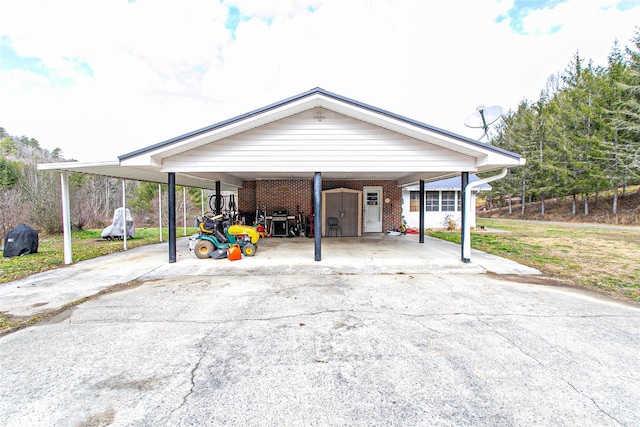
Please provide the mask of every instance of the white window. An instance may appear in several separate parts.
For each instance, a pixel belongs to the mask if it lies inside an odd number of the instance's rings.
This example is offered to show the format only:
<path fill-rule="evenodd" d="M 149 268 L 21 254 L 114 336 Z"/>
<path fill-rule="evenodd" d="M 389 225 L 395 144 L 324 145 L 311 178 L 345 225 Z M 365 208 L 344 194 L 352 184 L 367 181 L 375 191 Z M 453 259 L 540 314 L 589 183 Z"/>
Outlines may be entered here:
<path fill-rule="evenodd" d="M 420 192 L 418 191 L 411 191 L 410 194 L 410 211 L 413 212 L 419 212 L 420 210 Z"/>
<path fill-rule="evenodd" d="M 443 191 L 442 194 L 442 211 L 452 212 L 456 210 L 455 195 L 456 191 Z"/>
<path fill-rule="evenodd" d="M 435 212 L 440 211 L 439 204 L 439 192 L 437 191 L 427 191 L 426 194 L 426 211 L 431 212 Z"/>

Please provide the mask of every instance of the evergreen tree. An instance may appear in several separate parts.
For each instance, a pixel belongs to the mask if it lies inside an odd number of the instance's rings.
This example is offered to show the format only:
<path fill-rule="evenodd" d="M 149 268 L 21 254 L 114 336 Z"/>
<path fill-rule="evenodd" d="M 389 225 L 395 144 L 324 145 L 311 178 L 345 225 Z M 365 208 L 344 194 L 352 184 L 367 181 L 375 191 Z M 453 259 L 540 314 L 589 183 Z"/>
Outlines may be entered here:
<path fill-rule="evenodd" d="M 613 190 L 612 214 L 617 215 L 618 193 L 619 187 L 624 185 L 628 178 L 634 174 L 629 148 L 626 142 L 620 121 L 622 117 L 618 107 L 623 101 L 624 91 L 619 87 L 628 71 L 626 62 L 616 40 L 611 52 L 608 57 L 608 66 L 607 71 L 603 79 L 606 83 L 603 87 L 602 104 L 605 111 L 605 128 L 603 134 L 603 142 L 606 152 L 606 161 L 604 173 L 609 185 Z"/>
<path fill-rule="evenodd" d="M 0 158 L 0 190 L 4 189 L 13 188 L 17 184 L 19 177 L 19 171 L 15 163 L 8 160 L 4 158 Z"/>
<path fill-rule="evenodd" d="M 621 165 L 626 175 L 624 179 L 638 180 L 640 176 L 640 30 L 638 30 L 633 41 L 633 46 L 626 49 L 627 57 L 627 62 L 614 68 L 616 88 L 619 95 L 615 110 L 612 114 L 612 123 L 616 131 L 617 147 L 621 154 L 623 160 Z"/>

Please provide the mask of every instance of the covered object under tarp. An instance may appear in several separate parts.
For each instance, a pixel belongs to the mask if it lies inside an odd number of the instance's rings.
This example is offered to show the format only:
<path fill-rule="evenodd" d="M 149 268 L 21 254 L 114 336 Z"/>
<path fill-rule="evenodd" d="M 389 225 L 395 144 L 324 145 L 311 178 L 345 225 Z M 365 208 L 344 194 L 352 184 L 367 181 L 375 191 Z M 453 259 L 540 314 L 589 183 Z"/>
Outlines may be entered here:
<path fill-rule="evenodd" d="M 37 253 L 39 241 L 38 232 L 25 224 L 20 224 L 20 225 L 9 231 L 5 238 L 4 244 L 3 257 L 12 257 L 35 253 Z"/>
<path fill-rule="evenodd" d="M 121 239 L 124 237 L 125 217 L 126 221 L 127 238 L 134 238 L 135 230 L 133 223 L 133 219 L 129 209 L 125 209 L 124 207 L 120 207 L 114 210 L 114 214 L 112 224 L 105 228 L 102 232 L 101 236 L 109 240 L 114 239 Z"/>

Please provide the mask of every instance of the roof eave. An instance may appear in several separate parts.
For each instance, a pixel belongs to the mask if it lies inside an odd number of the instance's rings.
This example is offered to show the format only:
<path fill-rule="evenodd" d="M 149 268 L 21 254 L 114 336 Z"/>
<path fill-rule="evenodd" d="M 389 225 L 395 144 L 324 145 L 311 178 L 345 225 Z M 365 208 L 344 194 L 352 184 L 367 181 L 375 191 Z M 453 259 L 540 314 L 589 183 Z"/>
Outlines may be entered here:
<path fill-rule="evenodd" d="M 252 111 L 170 139 L 117 157 L 122 161 L 128 160 L 138 157 L 167 149 L 172 145 L 188 140 L 203 134 L 210 133 L 259 116 L 271 111 L 278 109 L 312 96 L 323 96 L 344 104 L 395 120 L 419 130 L 437 134 L 447 139 L 459 141 L 477 148 L 500 154 L 520 161 L 521 156 L 515 153 L 450 132 L 367 104 L 333 93 L 317 87 L 308 91 Z"/>

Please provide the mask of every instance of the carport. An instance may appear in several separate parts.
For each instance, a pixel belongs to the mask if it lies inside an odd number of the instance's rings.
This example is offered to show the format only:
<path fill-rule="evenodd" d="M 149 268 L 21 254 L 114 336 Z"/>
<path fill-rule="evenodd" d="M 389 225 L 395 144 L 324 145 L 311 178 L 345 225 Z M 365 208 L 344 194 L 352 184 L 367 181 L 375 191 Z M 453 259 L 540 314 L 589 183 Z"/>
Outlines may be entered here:
<path fill-rule="evenodd" d="M 392 182 L 399 188 L 419 183 L 421 189 L 420 210 L 420 242 L 424 243 L 424 183 L 460 175 L 464 196 L 462 202 L 462 237 L 461 260 L 470 262 L 470 227 L 465 220 L 471 207 L 468 202 L 472 186 L 502 178 L 509 168 L 523 165 L 525 161 L 520 155 L 443 130 L 318 88 L 306 92 L 213 125 L 120 156 L 114 161 L 89 163 L 72 162 L 37 165 L 39 170 L 59 171 L 61 175 L 64 228 L 65 263 L 72 263 L 71 252 L 68 173 L 84 173 L 168 184 L 169 206 L 169 263 L 176 262 L 175 186 L 180 185 L 216 190 L 217 195 L 224 190 L 244 189 L 246 182 L 277 180 L 308 180 L 313 182 L 314 255 L 316 262 L 321 260 L 323 180 L 346 182 Z M 468 174 L 498 171 L 501 173 L 469 185 Z M 384 202 L 401 206 L 400 200 L 383 197 Z"/>

